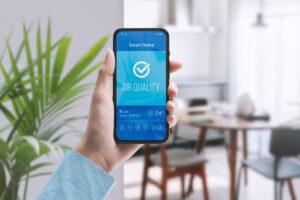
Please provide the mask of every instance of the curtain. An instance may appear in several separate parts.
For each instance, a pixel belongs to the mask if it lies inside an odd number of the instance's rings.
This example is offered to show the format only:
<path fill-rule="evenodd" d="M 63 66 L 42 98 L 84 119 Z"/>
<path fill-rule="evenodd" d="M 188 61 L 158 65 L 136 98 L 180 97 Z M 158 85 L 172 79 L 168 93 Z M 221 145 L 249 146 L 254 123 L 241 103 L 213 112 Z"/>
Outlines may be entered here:
<path fill-rule="evenodd" d="M 235 103 L 241 93 L 248 93 L 254 101 L 255 105 L 258 110 L 265 110 L 272 114 L 274 118 L 282 117 L 283 122 L 285 117 L 288 119 L 298 115 L 300 105 L 294 105 L 300 102 L 300 2 L 295 0 L 274 0 L 264 1 L 264 9 L 266 27 L 256 27 L 252 26 L 256 19 L 255 16 L 259 10 L 258 1 L 250 0 L 231 0 L 230 47 L 230 100 Z M 260 151 L 260 153 L 268 152 L 269 133 L 261 132 L 248 134 L 250 151 Z"/>

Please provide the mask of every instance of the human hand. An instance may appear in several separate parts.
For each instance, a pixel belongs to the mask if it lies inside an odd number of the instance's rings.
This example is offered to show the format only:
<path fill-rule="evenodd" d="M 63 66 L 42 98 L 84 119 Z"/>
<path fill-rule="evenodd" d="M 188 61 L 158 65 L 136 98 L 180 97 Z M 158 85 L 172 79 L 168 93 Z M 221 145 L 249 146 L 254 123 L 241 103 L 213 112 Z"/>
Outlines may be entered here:
<path fill-rule="evenodd" d="M 131 157 L 143 144 L 119 144 L 115 142 L 113 134 L 114 126 L 114 106 L 112 97 L 113 93 L 112 83 L 112 79 L 115 68 L 115 59 L 113 51 L 109 49 L 107 52 L 103 66 L 99 71 L 98 76 L 91 103 L 87 128 L 84 136 L 74 149 L 74 150 L 87 157 L 107 172 L 111 172 L 115 168 L 124 161 Z M 166 108 L 170 112 L 167 118 L 170 128 L 176 124 L 177 120 L 176 116 L 172 113 L 175 108 L 175 104 L 174 99 L 177 94 L 177 85 L 173 82 L 169 82 L 168 93 L 170 98 L 167 103 Z M 181 68 L 180 62 L 170 61 L 170 73 L 174 72 Z"/>

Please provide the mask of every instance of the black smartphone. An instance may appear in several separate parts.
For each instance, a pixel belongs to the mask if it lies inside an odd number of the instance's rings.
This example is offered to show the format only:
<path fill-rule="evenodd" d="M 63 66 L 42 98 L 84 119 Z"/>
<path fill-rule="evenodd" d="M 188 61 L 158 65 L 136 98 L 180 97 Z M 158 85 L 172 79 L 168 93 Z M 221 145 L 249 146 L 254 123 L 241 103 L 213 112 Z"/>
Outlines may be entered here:
<path fill-rule="evenodd" d="M 113 77 L 114 87 L 113 97 L 114 103 L 114 136 L 116 141 L 120 143 L 160 143 L 164 142 L 168 139 L 169 131 L 169 127 L 167 121 L 167 117 L 168 113 L 166 109 L 166 105 L 168 98 L 167 90 L 169 82 L 169 36 L 166 30 L 158 28 L 139 28 L 129 29 L 125 28 L 116 30 L 114 34 L 114 42 L 113 47 L 116 60 L 114 78 Z"/>

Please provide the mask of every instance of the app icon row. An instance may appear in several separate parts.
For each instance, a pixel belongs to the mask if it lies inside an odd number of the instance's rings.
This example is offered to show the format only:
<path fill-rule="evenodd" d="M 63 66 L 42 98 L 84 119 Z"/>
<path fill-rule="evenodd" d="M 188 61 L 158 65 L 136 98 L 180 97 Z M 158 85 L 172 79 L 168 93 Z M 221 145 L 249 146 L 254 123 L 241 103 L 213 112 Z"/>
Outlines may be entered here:
<path fill-rule="evenodd" d="M 134 131 L 132 130 L 139 131 L 149 131 L 147 130 L 156 131 L 162 131 L 164 130 L 164 126 L 160 124 L 158 125 L 142 125 L 138 124 L 134 125 L 130 124 L 126 125 L 125 124 L 121 124 L 120 126 L 119 124 L 119 130 L 123 131 L 127 130 L 128 131 Z"/>

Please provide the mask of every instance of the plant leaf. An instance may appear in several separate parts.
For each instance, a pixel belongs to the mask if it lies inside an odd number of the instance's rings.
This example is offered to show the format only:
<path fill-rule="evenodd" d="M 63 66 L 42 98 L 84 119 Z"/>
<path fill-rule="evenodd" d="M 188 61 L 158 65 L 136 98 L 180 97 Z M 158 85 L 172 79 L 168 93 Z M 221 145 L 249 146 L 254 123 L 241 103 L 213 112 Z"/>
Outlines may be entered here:
<path fill-rule="evenodd" d="M 74 130 L 69 130 L 71 131 L 67 131 L 62 133 L 51 140 L 52 143 L 56 143 L 57 142 L 64 137 L 73 133 L 77 133 L 75 132 L 80 133 L 82 133 L 82 131 L 76 130 L 78 131 Z"/>
<path fill-rule="evenodd" d="M 31 173 L 31 172 L 46 166 L 53 165 L 53 163 L 49 162 L 41 162 L 43 163 L 39 163 L 34 165 L 30 167 L 26 170 L 25 170 L 24 174 Z"/>
<path fill-rule="evenodd" d="M 0 104 L 0 109 L 5 116 L 10 122 L 12 125 L 14 124 L 16 120 L 14 115 L 2 104 Z"/>
<path fill-rule="evenodd" d="M 32 62 L 33 62 L 31 53 L 30 46 L 28 38 L 28 33 L 25 25 L 23 22 L 23 29 L 24 39 L 25 49 L 27 60 L 28 66 L 30 66 L 29 69 L 29 73 L 31 80 L 32 88 L 35 88 L 35 84 L 34 77 L 35 76 L 33 67 Z"/>
<path fill-rule="evenodd" d="M 23 105 L 26 104 L 29 106 L 30 106 L 30 110 L 32 110 L 34 109 L 32 105 L 33 104 L 30 104 L 29 96 L 26 94 L 27 95 L 23 95 L 23 102 L 21 100 L 17 99 L 12 101 L 14 110 L 16 115 L 20 117 L 21 113 L 25 106 Z M 17 64 L 9 44 L 7 41 L 7 46 L 11 63 L 13 72 L 15 77 L 20 77 L 20 80 L 22 77 L 17 66 Z M 36 122 L 32 121 L 33 117 L 33 114 L 30 112 L 28 112 L 28 118 L 27 116 L 24 120 L 24 123 L 26 123 L 28 127 L 31 127 L 35 125 L 35 123 Z M 19 87 L 20 85 L 21 90 L 25 90 L 25 89 L 24 85 L 18 84 Z M 32 67 L 31 65 L 29 68 Z M 24 104 L 23 103 L 24 102 Z"/>
<path fill-rule="evenodd" d="M 5 48 L 4 48 L 0 56 L 0 63 L 1 63 L 3 59 L 7 49 Z M 11 39 L 12 33 L 12 28 L 9 33 L 9 35 L 7 39 L 9 41 Z"/>
<path fill-rule="evenodd" d="M 104 62 L 105 61 L 102 61 L 98 63 L 86 71 L 86 72 L 76 79 L 76 83 L 75 81 L 74 85 L 81 81 L 92 73 L 96 70 L 100 68 Z"/>
<path fill-rule="evenodd" d="M 6 179 L 5 168 L 4 163 L 3 165 L 0 161 L 0 193 L 1 195 L 4 190 L 5 192 L 6 186 Z"/>
<path fill-rule="evenodd" d="M 52 172 L 44 172 L 35 174 L 29 176 L 30 180 L 32 178 L 43 176 L 53 175 L 52 174 L 54 173 Z"/>
<path fill-rule="evenodd" d="M 48 153 L 48 152 L 50 153 L 51 152 L 56 159 L 57 157 L 57 151 L 62 157 L 63 153 L 62 154 L 63 150 L 59 145 L 57 145 L 54 143 L 46 141 L 40 140 L 42 144 L 46 146 L 47 147 L 47 151 L 44 152 Z"/>
<path fill-rule="evenodd" d="M 50 91 L 50 69 L 51 57 L 51 53 L 50 49 L 51 45 L 51 21 L 49 17 L 48 22 L 47 32 L 46 47 L 46 58 L 45 75 L 46 73 L 45 86 L 46 93 L 45 97 L 46 99 L 48 98 L 48 94 Z"/>
<path fill-rule="evenodd" d="M 108 35 L 102 38 L 91 47 L 89 51 L 85 54 L 80 59 L 74 66 L 66 76 L 64 77 L 59 86 L 59 92 L 63 93 L 64 91 L 74 85 L 72 84 L 73 82 L 72 80 L 76 79 L 89 65 L 95 58 L 102 49 L 106 43 L 109 37 Z"/>
<path fill-rule="evenodd" d="M 16 131 L 17 130 L 18 130 L 21 123 L 26 113 L 26 110 L 24 110 L 22 114 L 16 122 L 13 127 L 13 128 L 9 134 L 7 138 L 7 142 L 9 145 L 9 143 L 13 137 Z"/>
<path fill-rule="evenodd" d="M 53 69 L 52 73 L 53 77 L 51 82 L 52 86 L 51 87 L 51 91 L 54 92 L 62 74 L 66 58 L 70 43 L 71 43 L 71 37 L 68 37 L 63 40 L 58 49 L 56 55 L 53 67 Z"/>
<path fill-rule="evenodd" d="M 19 82 L 23 76 L 28 72 L 28 68 L 31 66 L 27 66 L 21 71 L 20 76 L 18 76 L 13 79 L 12 80 L 11 84 L 7 86 L 2 90 L 0 92 L 0 100 L 7 95 L 8 92 L 14 87 L 17 82 L 18 84 L 18 80 Z M 39 60 L 43 60 L 45 57 L 47 53 L 43 53 L 41 57 L 36 58 L 35 62 L 34 60 L 32 66 L 36 65 Z M 56 43 L 51 46 L 51 51 L 57 47 L 63 39 L 66 36 L 63 36 L 63 37 L 59 39 Z"/>
<path fill-rule="evenodd" d="M 38 156 L 39 153 L 39 149 L 40 149 L 38 140 L 34 137 L 30 136 L 20 136 L 20 138 L 26 140 L 35 151 Z"/>
<path fill-rule="evenodd" d="M 11 124 L 9 124 L 5 125 L 2 129 L 1 127 L 0 132 L 1 133 L 12 127 Z"/>
<path fill-rule="evenodd" d="M 24 45 L 24 39 L 23 39 L 20 45 L 16 55 L 16 61 L 18 62 L 21 56 L 22 52 L 24 48 L 25 43 Z M 28 29 L 27 30 L 27 31 L 29 34 L 31 30 L 33 25 L 33 22 L 31 22 Z"/>
<path fill-rule="evenodd" d="M 42 60 L 40 60 L 37 62 L 38 68 L 38 77 L 42 77 L 38 79 L 38 88 L 42 91 L 44 91 L 44 82 L 42 78 L 43 76 L 43 64 Z M 38 24 L 36 44 L 37 46 L 37 56 L 40 57 L 42 56 L 42 44 L 40 22 Z M 41 112 L 45 111 L 44 110 L 44 105 L 45 101 L 44 97 L 44 93 L 40 94 L 38 94 L 38 98 L 40 102 Z"/>
<path fill-rule="evenodd" d="M 9 148 L 6 142 L 1 138 L 0 139 L 0 148 L 1 146 L 0 151 L 0 162 L 2 159 L 2 161 L 7 159 L 8 154 L 9 150 Z"/>
<path fill-rule="evenodd" d="M 32 65 L 33 62 L 31 53 L 29 41 L 28 37 L 28 33 L 26 28 L 25 23 L 23 23 L 23 27 L 24 41 L 26 55 L 27 59 L 27 63 L 29 67 L 29 72 L 31 83 L 31 89 L 36 88 L 36 85 L 34 77 L 35 77 L 34 69 L 34 65 Z M 33 115 L 37 115 L 39 116 L 38 108 L 37 97 L 38 94 L 34 91 L 32 93 L 32 103 L 33 101 L 31 108 L 33 113 L 31 114 Z M 30 116 L 31 118 L 34 116 Z"/>
<path fill-rule="evenodd" d="M 58 130 L 67 124 L 74 121 L 81 119 L 86 119 L 86 117 L 71 117 L 67 118 L 58 122 L 53 126 L 50 127 L 39 134 L 38 138 L 41 140 L 46 140 L 44 141 L 50 140 L 57 131 Z"/>

